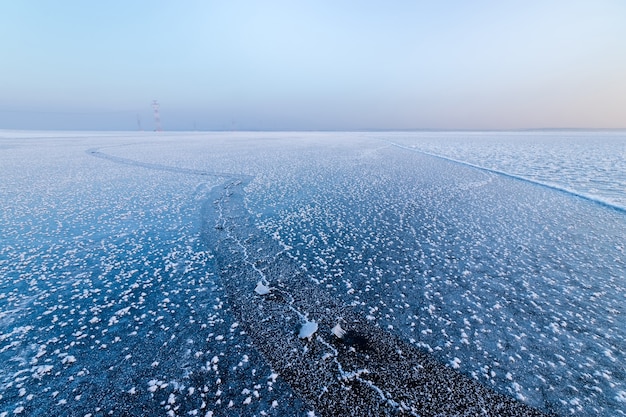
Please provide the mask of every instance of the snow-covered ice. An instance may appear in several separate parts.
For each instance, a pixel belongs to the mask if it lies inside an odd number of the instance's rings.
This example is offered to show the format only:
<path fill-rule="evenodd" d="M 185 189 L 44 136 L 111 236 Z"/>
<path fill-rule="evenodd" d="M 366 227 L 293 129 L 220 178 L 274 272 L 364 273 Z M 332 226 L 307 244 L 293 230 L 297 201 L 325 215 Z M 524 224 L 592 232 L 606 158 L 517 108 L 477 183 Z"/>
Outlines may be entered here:
<path fill-rule="evenodd" d="M 625 135 L 613 132 L 432 133 L 122 133 L 0 132 L 0 197 L 4 201 L 0 221 L 0 414 L 43 415 L 307 415 L 316 404 L 315 416 L 329 411 L 323 400 L 333 387 L 320 385 L 320 401 L 315 404 L 294 384 L 308 367 L 297 358 L 319 358 L 331 381 L 361 390 L 394 412 L 418 412 L 375 383 L 376 366 L 351 368 L 346 355 L 367 355 L 377 343 L 363 333 L 386 335 L 408 351 L 392 353 L 409 358 L 414 348 L 494 391 L 556 415 L 624 415 L 626 343 L 626 270 L 624 170 Z M 300 349 L 275 359 L 272 352 L 281 352 L 279 334 L 297 337 L 305 330 Z M 255 344 L 274 339 L 276 346 Z M 291 326 L 273 329 L 271 322 Z"/>

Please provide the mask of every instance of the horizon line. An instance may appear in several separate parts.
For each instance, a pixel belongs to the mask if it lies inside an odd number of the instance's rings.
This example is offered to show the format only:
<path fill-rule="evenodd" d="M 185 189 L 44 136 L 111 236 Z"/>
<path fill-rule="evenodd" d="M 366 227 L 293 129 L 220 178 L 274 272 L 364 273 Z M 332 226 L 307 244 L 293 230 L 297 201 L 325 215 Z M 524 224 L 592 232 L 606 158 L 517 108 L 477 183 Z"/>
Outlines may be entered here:
<path fill-rule="evenodd" d="M 520 128 L 486 128 L 482 129 L 476 128 L 453 128 L 449 129 L 441 128 L 366 128 L 344 129 L 255 129 L 174 129 L 171 130 L 163 129 L 159 131 L 155 130 L 136 130 L 114 129 L 107 130 L 101 129 L 63 129 L 59 128 L 45 129 L 5 128 L 0 127 L 0 131 L 39 132 L 113 132 L 136 133 L 160 133 L 175 132 L 179 133 L 226 132 L 240 133 L 251 132 L 337 132 L 433 132 L 516 132 L 549 131 L 626 131 L 626 127 L 610 128 L 580 127 L 542 127 Z"/>

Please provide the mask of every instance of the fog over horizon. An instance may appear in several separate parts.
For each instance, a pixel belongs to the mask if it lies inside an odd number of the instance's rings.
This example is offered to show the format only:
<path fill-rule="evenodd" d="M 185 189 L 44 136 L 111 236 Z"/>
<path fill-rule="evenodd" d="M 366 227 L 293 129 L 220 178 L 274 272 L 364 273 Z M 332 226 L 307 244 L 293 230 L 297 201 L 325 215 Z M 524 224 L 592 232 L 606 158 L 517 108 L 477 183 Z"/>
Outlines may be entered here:
<path fill-rule="evenodd" d="M 403 130 L 407 129 L 472 130 L 566 128 L 626 128 L 626 24 L 626 3 L 614 0 L 505 3 L 490 1 L 397 2 L 383 5 L 373 1 L 302 4 L 279 1 L 259 3 L 236 1 L 226 3 L 186 1 L 169 4 L 142 0 L 130 3 L 116 1 L 88 5 L 78 1 L 8 3 L 0 17 L 0 46 L 4 52 L 0 81 L 0 129 L 67 130 L 156 130 L 152 102 L 158 100 L 162 130 Z"/>

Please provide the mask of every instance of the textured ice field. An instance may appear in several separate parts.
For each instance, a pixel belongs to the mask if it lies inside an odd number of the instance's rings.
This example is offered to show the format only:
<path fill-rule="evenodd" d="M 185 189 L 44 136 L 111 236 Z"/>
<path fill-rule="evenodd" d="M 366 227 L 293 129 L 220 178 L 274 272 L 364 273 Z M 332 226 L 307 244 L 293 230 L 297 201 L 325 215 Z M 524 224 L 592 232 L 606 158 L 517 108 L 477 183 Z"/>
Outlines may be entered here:
<path fill-rule="evenodd" d="M 0 196 L 3 202 L 0 223 L 0 415 L 303 415 L 327 411 L 324 404 L 308 397 L 296 384 L 298 361 L 287 367 L 258 342 L 268 324 L 246 322 L 247 309 L 234 301 L 292 297 L 305 287 L 370 325 L 430 355 L 438 361 L 489 388 L 541 410 L 559 415 L 623 415 L 626 408 L 626 265 L 624 212 L 563 192 L 424 154 L 419 149 L 550 184 L 554 181 L 511 168 L 518 155 L 531 166 L 534 158 L 502 136 L 498 145 L 459 145 L 459 134 L 303 133 L 83 134 L 0 132 Z M 318 330 L 302 339 L 302 358 L 318 351 L 323 359 L 337 362 L 337 331 L 323 326 L 341 319 L 308 309 L 311 299 L 290 303 L 294 317 L 282 317 L 296 341 L 302 330 Z M 600 199 L 618 206 L 625 199 L 619 192 L 624 173 L 614 174 L 614 194 L 598 193 Z M 248 287 L 239 263 L 275 280 Z M 217 192 L 239 180 L 243 202 L 238 206 Z M 573 189 L 587 177 L 587 163 L 578 178 L 570 170 L 560 188 Z M 345 372 L 336 376 L 347 387 L 362 374 Z M 487 158 L 479 156 L 479 147 L 498 151 Z M 586 139 L 577 133 L 572 141 L 582 150 Z M 577 167 L 562 154 L 555 164 Z M 400 404 L 391 411 L 419 414 Z M 489 135 L 475 139 L 479 144 L 496 140 Z M 591 188 L 575 191 L 590 196 Z M 555 143 L 566 141 L 560 132 Z"/>
<path fill-rule="evenodd" d="M 626 131 L 534 131 L 532 132 L 468 132 L 407 134 L 401 133 L 386 134 L 384 138 L 415 149 L 525 178 L 566 190 L 626 209 Z"/>

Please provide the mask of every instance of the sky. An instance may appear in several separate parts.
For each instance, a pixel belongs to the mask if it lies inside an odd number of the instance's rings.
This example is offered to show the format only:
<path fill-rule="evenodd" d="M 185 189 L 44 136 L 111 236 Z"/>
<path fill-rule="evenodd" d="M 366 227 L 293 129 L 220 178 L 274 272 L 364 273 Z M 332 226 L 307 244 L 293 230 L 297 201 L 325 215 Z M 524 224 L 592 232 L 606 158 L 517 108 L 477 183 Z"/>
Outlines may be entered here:
<path fill-rule="evenodd" d="M 621 0 L 387 1 L 318 0 L 314 1 L 109 0 L 96 2 L 80 0 L 0 0 L 0 129 L 155 130 L 152 100 L 158 100 L 162 130 L 291 130 L 606 128 L 626 128 L 626 1 Z"/>

